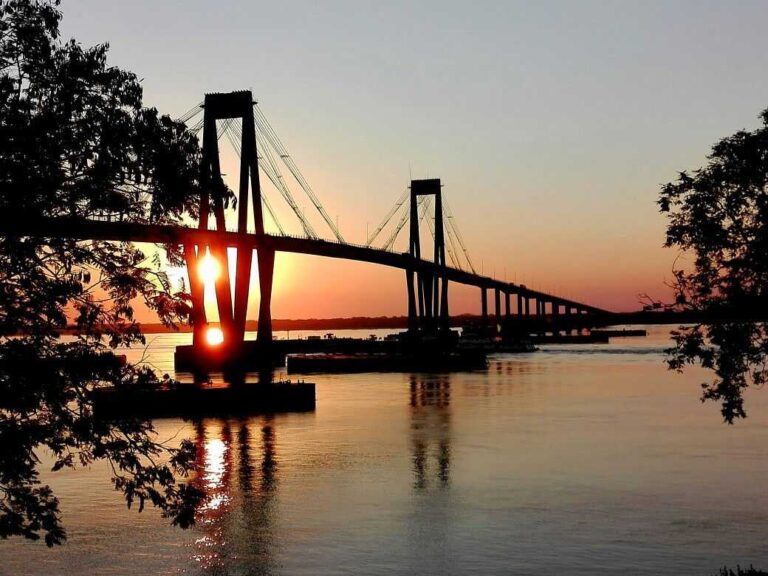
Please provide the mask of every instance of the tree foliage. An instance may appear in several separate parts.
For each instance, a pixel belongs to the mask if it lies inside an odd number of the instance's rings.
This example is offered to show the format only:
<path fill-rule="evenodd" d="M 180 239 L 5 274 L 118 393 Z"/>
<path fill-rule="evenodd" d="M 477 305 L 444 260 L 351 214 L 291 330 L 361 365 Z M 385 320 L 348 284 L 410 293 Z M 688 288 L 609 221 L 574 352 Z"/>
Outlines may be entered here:
<path fill-rule="evenodd" d="M 679 248 L 693 258 L 691 268 L 675 270 L 674 287 L 677 307 L 706 313 L 709 321 L 673 332 L 675 347 L 669 351 L 668 363 L 671 368 L 681 370 L 688 364 L 698 364 L 715 372 L 714 381 L 703 384 L 703 400 L 720 401 L 723 418 L 729 423 L 746 416 L 743 393 L 749 386 L 760 386 L 768 380 L 768 336 L 765 323 L 768 310 L 768 109 L 760 115 L 762 126 L 753 131 L 741 131 L 723 139 L 714 145 L 707 165 L 691 174 L 683 171 L 676 181 L 663 186 L 658 204 L 669 219 L 665 246 Z"/>
<path fill-rule="evenodd" d="M 190 525 L 198 492 L 180 479 L 190 468 L 194 452 L 188 441 L 172 447 L 159 442 L 149 421 L 101 422 L 94 418 L 89 392 L 101 385 L 129 386 L 156 385 L 159 378 L 148 367 L 123 363 L 114 348 L 145 343 L 134 317 L 134 301 L 143 300 L 168 326 L 187 319 L 189 300 L 183 292 L 174 293 L 162 269 L 133 245 L 95 241 L 81 242 L 59 238 L 13 238 L 0 235 L 0 537 L 19 535 L 53 545 L 64 540 L 57 497 L 39 479 L 41 450 L 54 455 L 54 470 L 105 460 L 112 466 L 114 487 L 123 493 L 128 504 L 151 502 L 176 524 Z M 0 215 L 17 218 L 63 217 L 167 223 L 195 217 L 200 195 L 198 143 L 183 125 L 142 106 L 142 88 L 134 74 L 107 65 L 107 45 L 86 48 L 74 41 L 62 42 L 57 29 L 61 18 L 57 0 L 0 0 Z M 79 335 L 63 340 L 60 330 L 74 321 Z M 169 247 L 171 259 L 179 258 L 174 247 Z"/>

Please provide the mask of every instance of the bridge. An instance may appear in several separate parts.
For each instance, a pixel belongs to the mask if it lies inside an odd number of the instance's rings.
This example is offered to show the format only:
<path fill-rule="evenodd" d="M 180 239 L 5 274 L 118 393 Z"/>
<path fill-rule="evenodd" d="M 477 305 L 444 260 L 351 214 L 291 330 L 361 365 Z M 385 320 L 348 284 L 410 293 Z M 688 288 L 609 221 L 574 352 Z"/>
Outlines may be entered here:
<path fill-rule="evenodd" d="M 211 325 L 206 313 L 203 283 L 198 273 L 206 258 L 213 258 L 224 272 L 213 282 L 221 334 L 229 348 L 244 343 L 253 254 L 257 254 L 260 300 L 258 316 L 257 343 L 266 347 L 273 339 L 271 305 L 276 251 L 305 254 L 378 264 L 403 270 L 408 300 L 408 334 L 415 338 L 449 332 L 448 284 L 455 283 L 478 287 L 484 326 L 489 324 L 488 293 L 492 291 L 496 321 L 503 319 L 506 325 L 523 325 L 534 315 L 540 319 L 548 316 L 555 327 L 561 318 L 565 326 L 581 319 L 609 314 L 600 308 L 476 273 L 462 238 L 444 200 L 440 179 L 412 180 L 409 191 L 403 195 L 364 246 L 346 242 L 255 103 L 249 91 L 207 94 L 203 103 L 181 118 L 187 122 L 202 110 L 204 118 L 190 129 L 203 132 L 201 179 L 202 189 L 197 226 L 162 225 L 93 219 L 23 217 L 3 218 L 3 235 L 71 238 L 78 240 L 129 241 L 183 246 L 192 304 L 193 346 L 201 346 Z M 241 158 L 235 230 L 228 230 L 226 223 L 226 191 L 221 170 L 219 143 L 222 136 L 229 138 Z M 332 232 L 334 240 L 320 238 L 304 213 L 300 210 L 280 172 L 275 155 L 286 164 Z M 260 169 L 269 177 L 300 222 L 304 236 L 286 234 L 266 196 L 261 193 Z M 420 221 L 427 220 L 435 249 L 431 260 L 422 256 Z M 393 242 L 408 220 L 409 224 L 409 251 L 395 252 Z M 399 211 L 401 215 L 383 248 L 373 247 L 373 242 Z M 279 234 L 266 233 L 264 211 L 277 223 Z M 229 253 L 235 252 L 235 278 L 228 273 Z M 434 223 L 425 213 L 434 206 Z M 453 264 L 446 262 L 446 251 Z M 253 224 L 253 231 L 249 231 L 249 219 Z M 462 266 L 461 253 L 467 266 Z"/>

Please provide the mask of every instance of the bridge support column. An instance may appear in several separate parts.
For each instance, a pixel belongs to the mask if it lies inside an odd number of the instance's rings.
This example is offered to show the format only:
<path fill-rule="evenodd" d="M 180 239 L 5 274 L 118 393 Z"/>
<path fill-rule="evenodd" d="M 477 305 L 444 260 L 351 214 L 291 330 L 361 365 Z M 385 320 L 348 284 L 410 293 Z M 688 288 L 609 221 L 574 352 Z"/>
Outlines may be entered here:
<path fill-rule="evenodd" d="M 524 330 L 526 335 L 530 335 L 532 333 L 533 325 L 532 327 L 531 308 L 531 300 L 530 296 L 524 296 Z"/>
<path fill-rule="evenodd" d="M 422 319 L 424 328 L 429 331 L 433 330 L 433 307 L 434 285 L 433 277 L 427 273 L 421 272 L 419 277 L 421 288 L 420 316 Z"/>
<path fill-rule="evenodd" d="M 258 248 L 257 253 L 259 275 L 260 297 L 257 340 L 262 346 L 262 350 L 272 342 L 273 334 L 272 327 L 271 304 L 275 255 L 274 250 L 266 248 Z"/>
<path fill-rule="evenodd" d="M 205 340 L 205 326 L 206 322 L 204 304 L 204 287 L 199 275 L 198 248 L 194 245 L 184 244 L 184 254 L 186 266 L 188 274 L 191 302 L 191 309 L 190 313 L 193 331 L 193 345 L 198 346 L 203 344 Z"/>
<path fill-rule="evenodd" d="M 210 244 L 210 255 L 217 261 L 220 268 L 220 272 L 214 283 L 220 326 L 224 337 L 224 341 L 228 343 L 235 343 L 242 340 L 243 336 L 235 333 L 235 330 L 232 305 L 232 296 L 228 260 L 227 247 L 219 244 Z"/>
<path fill-rule="evenodd" d="M 441 280 L 440 289 L 439 323 L 439 330 L 447 333 L 450 329 L 450 320 L 448 302 L 448 279 L 444 276 Z"/>
<path fill-rule="evenodd" d="M 418 322 L 416 296 L 414 285 L 414 272 L 411 268 L 405 270 L 406 276 L 407 297 L 408 301 L 407 305 L 408 313 L 408 331 L 413 337 L 418 331 Z"/>
<path fill-rule="evenodd" d="M 481 321 L 483 330 L 487 330 L 489 324 L 488 319 L 488 311 L 487 296 L 487 292 L 485 287 L 481 287 Z"/>
<path fill-rule="evenodd" d="M 500 329 L 501 323 L 501 294 L 499 288 L 495 288 L 494 291 L 495 317 L 495 332 L 498 333 Z"/>
<path fill-rule="evenodd" d="M 448 293 L 448 282 L 445 272 L 446 265 L 441 186 L 440 179 L 411 180 L 410 207 L 410 227 L 409 254 L 417 265 L 421 260 L 421 244 L 419 232 L 420 208 L 423 196 L 435 196 L 434 243 L 434 263 L 437 268 L 424 269 L 418 268 L 415 270 L 417 291 L 415 295 L 418 311 L 418 326 L 415 326 L 415 334 L 420 330 L 434 334 L 449 329 Z M 411 301 L 409 296 L 409 307 Z"/>
<path fill-rule="evenodd" d="M 505 298 L 505 315 L 503 333 L 504 337 L 507 338 L 511 337 L 512 329 L 512 324 L 511 317 L 512 319 L 511 302 L 511 295 L 508 290 L 504 292 Z"/>
<path fill-rule="evenodd" d="M 240 144 L 240 166 L 239 175 L 237 229 L 240 234 L 246 235 L 249 216 L 253 216 L 256 238 L 263 238 L 265 234 L 258 166 L 258 157 L 252 95 L 248 90 L 239 92 L 206 94 L 204 104 L 204 124 L 201 175 L 202 191 L 198 226 L 199 230 L 209 230 L 211 211 L 217 232 L 225 232 L 224 203 L 227 191 L 222 178 L 217 133 L 217 120 L 242 119 L 242 136 Z M 216 300 L 221 328 L 224 336 L 223 353 L 237 363 L 244 339 L 253 259 L 252 244 L 236 246 L 237 251 L 234 280 L 230 278 L 228 262 L 228 249 L 226 245 L 212 243 L 209 250 L 221 269 L 215 284 Z M 273 248 L 257 245 L 260 297 L 257 339 L 263 349 L 272 339 L 271 302 L 273 282 L 275 253 Z M 193 299 L 193 322 L 195 326 L 193 340 L 196 345 L 201 343 L 202 332 L 205 328 L 205 307 L 202 287 L 193 285 L 192 278 L 197 272 L 190 272 L 190 283 Z M 200 246 L 196 257 L 192 250 L 185 248 L 185 256 L 189 269 L 197 269 L 198 259 L 204 255 L 205 247 Z M 234 282 L 234 303 L 231 287 Z"/>
<path fill-rule="evenodd" d="M 537 303 L 537 318 L 538 330 L 539 334 L 544 334 L 546 331 L 545 308 L 545 304 L 541 297 L 537 297 L 536 301 Z"/>
<path fill-rule="evenodd" d="M 253 257 L 253 249 L 238 245 L 237 250 L 236 263 L 234 313 L 234 330 L 236 337 L 236 342 L 241 343 L 245 341 L 245 332 L 251 272 Z"/>
<path fill-rule="evenodd" d="M 553 334 L 557 336 L 560 332 L 560 302 L 553 302 L 552 318 Z"/>
<path fill-rule="evenodd" d="M 583 330 L 583 326 L 582 313 L 581 309 L 577 307 L 574 307 L 574 315 L 576 319 L 576 333 L 581 334 Z"/>

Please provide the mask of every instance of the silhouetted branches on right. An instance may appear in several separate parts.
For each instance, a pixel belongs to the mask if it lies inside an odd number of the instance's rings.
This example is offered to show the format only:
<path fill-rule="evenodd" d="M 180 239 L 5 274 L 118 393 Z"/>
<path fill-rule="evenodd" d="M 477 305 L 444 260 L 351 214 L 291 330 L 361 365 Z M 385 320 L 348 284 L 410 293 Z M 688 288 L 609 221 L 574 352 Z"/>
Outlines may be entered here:
<path fill-rule="evenodd" d="M 714 144 L 707 166 L 692 173 L 681 172 L 677 181 L 663 185 L 658 205 L 669 218 L 665 246 L 678 248 L 693 258 L 692 266 L 674 270 L 675 307 L 705 313 L 708 321 L 692 327 L 682 327 L 673 333 L 675 347 L 669 351 L 668 362 L 670 368 L 680 371 L 688 364 L 698 364 L 715 372 L 714 380 L 703 385 L 702 400 L 719 400 L 724 420 L 729 423 L 746 416 L 743 393 L 748 386 L 761 386 L 767 381 L 768 336 L 764 322 L 768 308 L 768 109 L 760 115 L 763 125 L 755 131 L 741 131 Z"/>
<path fill-rule="evenodd" d="M 763 571 L 755 569 L 751 564 L 749 568 L 743 569 L 737 565 L 735 572 L 732 570 L 726 567 L 721 568 L 719 572 L 716 576 L 768 576 L 768 572 Z"/>

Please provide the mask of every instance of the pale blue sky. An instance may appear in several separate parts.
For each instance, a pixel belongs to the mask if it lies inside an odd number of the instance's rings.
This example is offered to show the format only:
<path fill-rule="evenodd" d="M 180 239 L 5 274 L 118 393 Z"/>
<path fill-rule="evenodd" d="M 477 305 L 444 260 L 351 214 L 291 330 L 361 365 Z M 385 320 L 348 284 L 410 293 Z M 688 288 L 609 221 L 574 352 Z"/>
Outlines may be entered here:
<path fill-rule="evenodd" d="M 136 72 L 143 81 L 146 103 L 177 116 L 201 99 L 204 92 L 251 88 L 308 179 L 349 238 L 360 242 L 409 182 L 409 177 L 441 177 L 474 257 L 487 273 L 492 272 L 617 309 L 637 308 L 637 292 L 662 295 L 675 255 L 662 249 L 664 221 L 654 206 L 660 184 L 674 178 L 678 169 L 699 167 L 714 140 L 740 129 L 757 127 L 757 114 L 768 105 L 768 44 L 765 33 L 768 5 L 766 1 L 396 2 L 248 2 L 64 0 L 62 32 L 87 44 L 109 41 L 111 62 Z M 386 276 L 377 301 L 382 313 L 401 313 L 402 278 Z M 338 315 L 351 315 L 372 304 L 358 292 L 349 295 Z M 286 300 L 283 309 L 306 316 Z"/>

